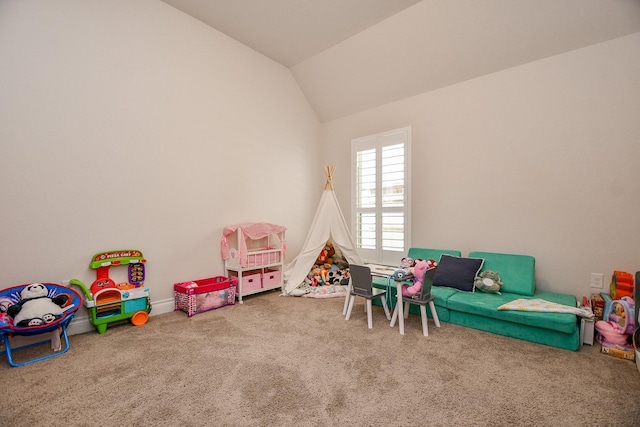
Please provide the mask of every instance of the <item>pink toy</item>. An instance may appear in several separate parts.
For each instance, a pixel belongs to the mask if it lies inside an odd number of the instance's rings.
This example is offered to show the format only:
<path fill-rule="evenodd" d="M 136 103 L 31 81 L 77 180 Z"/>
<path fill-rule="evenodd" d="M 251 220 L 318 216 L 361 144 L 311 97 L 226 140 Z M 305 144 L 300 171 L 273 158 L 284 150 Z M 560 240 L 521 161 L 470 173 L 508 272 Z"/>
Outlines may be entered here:
<path fill-rule="evenodd" d="M 214 277 L 188 282 L 182 282 L 174 284 L 174 288 L 175 310 L 181 310 L 186 312 L 190 318 L 195 314 L 215 309 L 229 305 L 234 305 L 238 279 L 234 277 L 216 276 Z"/>
<path fill-rule="evenodd" d="M 437 263 L 431 259 L 427 261 L 421 260 L 417 260 L 414 267 L 414 281 L 412 286 L 406 285 L 402 285 L 402 296 L 413 296 L 419 293 L 422 288 L 424 273 L 428 270 L 437 266 Z"/>
<path fill-rule="evenodd" d="M 635 308 L 634 300 L 628 296 L 623 296 L 618 301 L 613 301 L 609 309 L 609 313 L 608 320 L 616 323 L 621 332 L 630 335 L 632 335 L 635 329 L 635 320 L 634 316 Z"/>
<path fill-rule="evenodd" d="M 619 328 L 616 328 L 614 322 L 601 320 L 596 322 L 595 327 L 598 333 L 597 341 L 604 345 L 612 347 L 620 346 L 624 347 L 628 346 L 628 341 L 629 335 L 627 334 L 620 333 Z"/>
<path fill-rule="evenodd" d="M 609 307 L 604 320 L 596 322 L 595 327 L 598 333 L 598 341 L 602 344 L 612 346 L 617 346 L 627 348 L 629 345 L 629 337 L 633 332 L 635 323 L 634 318 L 634 301 L 629 297 L 625 296 L 618 300 L 614 300 Z"/>
<path fill-rule="evenodd" d="M 415 266 L 415 260 L 409 257 L 403 257 L 401 260 L 401 268 L 407 270 L 407 271 Z"/>

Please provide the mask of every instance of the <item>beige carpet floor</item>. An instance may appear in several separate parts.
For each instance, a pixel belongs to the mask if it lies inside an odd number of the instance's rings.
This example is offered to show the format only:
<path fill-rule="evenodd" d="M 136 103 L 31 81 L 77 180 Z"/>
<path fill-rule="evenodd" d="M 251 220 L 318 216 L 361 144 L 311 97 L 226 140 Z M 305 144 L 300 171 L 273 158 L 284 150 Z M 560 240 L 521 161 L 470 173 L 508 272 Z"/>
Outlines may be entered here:
<path fill-rule="evenodd" d="M 351 320 L 342 318 L 343 298 L 317 299 L 282 297 L 276 291 L 245 298 L 244 305 L 229 306 L 189 318 L 180 311 L 151 317 L 148 323 L 138 328 L 127 324 L 110 326 L 104 335 L 93 332 L 70 337 L 71 347 L 66 355 L 18 368 L 10 368 L 4 359 L 0 360 L 0 377 L 4 387 L 0 401 L 0 426 L 528 426 L 640 426 L 640 374 L 633 362 L 598 353 L 598 348 L 587 346 L 576 353 L 443 323 L 438 330 L 430 320 L 430 337 L 423 337 L 418 316 L 409 316 L 405 337 L 390 327 L 379 307 L 374 307 L 374 329 L 367 329 L 362 299 L 357 301 Z"/>

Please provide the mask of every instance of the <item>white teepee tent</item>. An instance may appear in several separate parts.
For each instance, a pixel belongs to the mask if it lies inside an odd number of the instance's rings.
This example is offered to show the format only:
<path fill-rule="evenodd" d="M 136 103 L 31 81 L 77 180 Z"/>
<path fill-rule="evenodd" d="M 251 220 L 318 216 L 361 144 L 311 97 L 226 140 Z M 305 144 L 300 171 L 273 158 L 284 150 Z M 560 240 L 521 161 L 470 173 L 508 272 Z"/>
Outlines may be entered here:
<path fill-rule="evenodd" d="M 302 284 L 315 262 L 321 251 L 329 240 L 333 242 L 335 249 L 340 250 L 348 263 L 362 264 L 362 260 L 357 251 L 333 189 L 332 178 L 336 166 L 323 166 L 327 180 L 313 221 L 302 250 L 291 263 L 284 268 L 284 280 L 285 286 L 284 293 L 288 294 Z"/>

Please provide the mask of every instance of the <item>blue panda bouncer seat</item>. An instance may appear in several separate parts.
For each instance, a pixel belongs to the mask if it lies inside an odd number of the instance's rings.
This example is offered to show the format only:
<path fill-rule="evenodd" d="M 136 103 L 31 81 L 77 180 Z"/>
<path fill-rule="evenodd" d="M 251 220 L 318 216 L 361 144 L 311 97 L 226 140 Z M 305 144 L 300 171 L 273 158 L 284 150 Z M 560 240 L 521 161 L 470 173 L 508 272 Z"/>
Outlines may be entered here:
<path fill-rule="evenodd" d="M 61 355 L 67 352 L 69 348 L 67 328 L 82 303 L 81 295 L 76 291 L 68 287 L 52 283 L 31 283 L 12 287 L 0 290 L 0 343 L 5 347 L 0 349 L 0 355 L 6 354 L 9 365 L 15 367 L 21 366 Z M 51 343 L 52 352 L 42 355 L 42 351 L 32 352 L 39 354 L 20 362 L 14 361 L 14 352 L 41 345 Z M 24 339 L 30 343 L 12 347 L 12 341 L 19 340 L 20 335 L 24 337 L 39 335 L 50 333 L 50 338 L 36 342 Z"/>

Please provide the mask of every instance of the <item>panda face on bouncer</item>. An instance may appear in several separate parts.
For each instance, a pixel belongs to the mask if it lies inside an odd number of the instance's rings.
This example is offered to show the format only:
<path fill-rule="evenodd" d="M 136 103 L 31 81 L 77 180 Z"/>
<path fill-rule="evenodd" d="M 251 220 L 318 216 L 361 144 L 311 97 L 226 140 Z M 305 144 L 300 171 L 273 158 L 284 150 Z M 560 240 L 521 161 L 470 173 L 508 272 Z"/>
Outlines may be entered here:
<path fill-rule="evenodd" d="M 22 300 L 8 307 L 7 314 L 13 318 L 14 325 L 24 327 L 41 325 L 50 323 L 63 316 L 64 312 L 63 307 L 67 304 L 69 297 L 66 295 L 59 295 L 54 298 L 48 297 L 48 290 L 45 285 L 38 283 L 28 284 L 20 293 Z"/>

